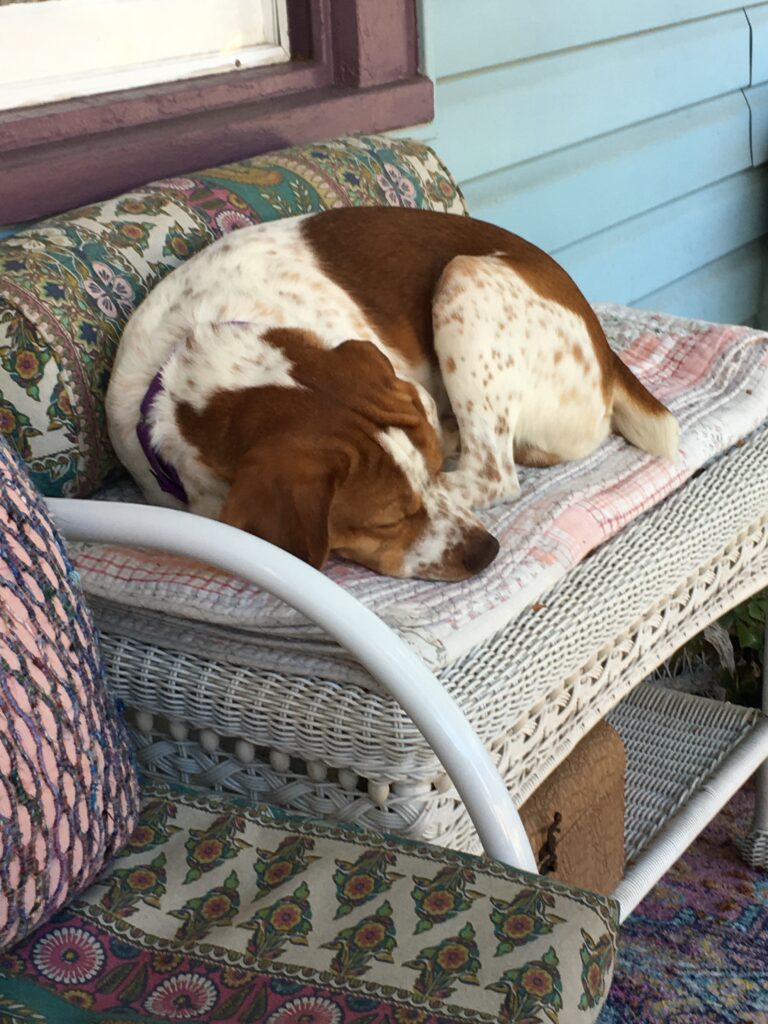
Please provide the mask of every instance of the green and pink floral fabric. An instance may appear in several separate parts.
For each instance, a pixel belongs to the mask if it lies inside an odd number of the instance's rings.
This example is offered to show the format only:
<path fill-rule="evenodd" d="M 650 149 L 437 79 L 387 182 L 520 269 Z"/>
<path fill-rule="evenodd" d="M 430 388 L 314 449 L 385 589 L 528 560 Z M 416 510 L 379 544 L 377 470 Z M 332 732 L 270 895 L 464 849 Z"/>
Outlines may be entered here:
<path fill-rule="evenodd" d="M 377 136 L 355 136 L 326 143 L 288 149 L 210 170 L 153 183 L 116 198 L 62 214 L 29 227 L 0 242 L 0 430 L 21 453 L 42 493 L 54 496 L 90 496 L 118 467 L 105 430 L 104 396 L 119 338 L 128 316 L 162 277 L 217 237 L 243 226 L 338 206 L 397 205 L 466 213 L 464 202 L 448 172 L 429 148 L 415 141 Z"/>
<path fill-rule="evenodd" d="M 147 790 L 140 823 L 124 852 L 86 894 L 0 959 L 0 1013 L 12 1020 L 66 1024 L 115 1021 L 195 1021 L 234 1024 L 450 1024 L 457 1021 L 547 1024 L 595 1021 L 606 998 L 612 975 L 617 931 L 617 909 L 613 900 L 459 853 L 327 823 L 293 819 L 273 807 L 248 808 L 238 802 L 159 787 Z"/>

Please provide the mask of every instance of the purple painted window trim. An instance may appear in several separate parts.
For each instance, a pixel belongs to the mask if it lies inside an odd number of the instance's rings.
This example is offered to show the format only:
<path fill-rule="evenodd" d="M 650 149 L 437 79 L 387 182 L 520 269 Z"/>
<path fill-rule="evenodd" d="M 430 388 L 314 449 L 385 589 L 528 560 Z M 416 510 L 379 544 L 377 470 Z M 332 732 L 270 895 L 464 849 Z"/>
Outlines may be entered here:
<path fill-rule="evenodd" d="M 208 167 L 290 145 L 324 139 L 351 131 L 378 131 L 429 121 L 433 114 L 432 82 L 418 74 L 416 0 L 288 0 L 292 59 L 289 63 L 90 97 L 0 113 L 0 224 L 26 221 L 111 196 L 149 180 Z"/>

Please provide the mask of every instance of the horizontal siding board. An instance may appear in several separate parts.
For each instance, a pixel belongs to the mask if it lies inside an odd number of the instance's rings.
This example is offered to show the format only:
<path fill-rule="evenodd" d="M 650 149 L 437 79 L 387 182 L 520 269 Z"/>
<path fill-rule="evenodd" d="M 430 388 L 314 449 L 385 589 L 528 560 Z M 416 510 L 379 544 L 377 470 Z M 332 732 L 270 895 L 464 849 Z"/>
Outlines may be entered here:
<path fill-rule="evenodd" d="M 436 81 L 436 120 L 428 130 L 432 143 L 462 184 L 473 215 L 501 224 L 553 252 L 592 300 L 604 299 L 719 321 L 744 322 L 760 315 L 764 300 L 768 222 L 768 169 L 758 166 L 768 162 L 768 1 L 743 8 L 728 0 L 648 0 L 633 4 L 604 0 L 539 0 L 534 4 L 514 4 L 507 0 L 476 0 L 470 14 L 465 0 L 422 0 L 430 74 Z"/>
<path fill-rule="evenodd" d="M 657 31 L 443 81 L 436 86 L 437 132 L 439 151 L 459 180 L 470 179 L 661 114 L 746 86 L 749 81 L 749 28 L 742 12 L 738 11 Z"/>
<path fill-rule="evenodd" d="M 768 2 L 745 9 L 752 29 L 752 83 L 756 84 L 768 81 Z"/>
<path fill-rule="evenodd" d="M 751 136 L 753 161 L 756 166 L 768 161 L 768 82 L 745 90 L 744 94 L 751 111 Z"/>
<path fill-rule="evenodd" d="M 473 0 L 470 17 L 467 0 L 423 0 L 424 22 L 428 36 L 429 71 L 433 76 L 445 77 L 621 36 L 629 35 L 677 23 L 738 9 L 741 5 L 731 0 L 637 0 L 631 3 L 614 0 L 591 0 L 579 3 L 572 0 L 536 0 L 522 3 L 509 0 Z"/>
<path fill-rule="evenodd" d="M 659 117 L 462 185 L 472 215 L 512 230 L 547 250 L 561 247 L 750 167 L 749 112 L 742 93 L 738 92 Z"/>
<path fill-rule="evenodd" d="M 724 323 L 745 323 L 760 315 L 766 266 L 766 238 L 761 239 L 732 252 L 651 294 L 635 300 L 632 304 L 640 308 Z"/>
<path fill-rule="evenodd" d="M 571 274 L 589 299 L 631 303 L 639 296 L 646 295 L 735 249 L 742 247 L 768 231 L 768 204 L 766 200 L 767 170 L 762 168 L 746 171 L 611 228 L 586 240 L 556 251 L 555 256 Z"/>

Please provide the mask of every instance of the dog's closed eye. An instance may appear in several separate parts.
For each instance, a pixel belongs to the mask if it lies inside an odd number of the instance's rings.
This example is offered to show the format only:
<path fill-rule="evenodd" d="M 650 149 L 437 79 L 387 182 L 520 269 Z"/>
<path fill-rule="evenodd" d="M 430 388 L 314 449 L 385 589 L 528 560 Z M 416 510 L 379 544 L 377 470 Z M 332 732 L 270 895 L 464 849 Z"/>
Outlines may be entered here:
<path fill-rule="evenodd" d="M 423 508 L 420 504 L 419 507 L 412 511 L 394 511 L 382 513 L 371 520 L 369 524 L 370 528 L 378 530 L 395 529 L 403 526 L 415 520 L 423 515 Z"/>

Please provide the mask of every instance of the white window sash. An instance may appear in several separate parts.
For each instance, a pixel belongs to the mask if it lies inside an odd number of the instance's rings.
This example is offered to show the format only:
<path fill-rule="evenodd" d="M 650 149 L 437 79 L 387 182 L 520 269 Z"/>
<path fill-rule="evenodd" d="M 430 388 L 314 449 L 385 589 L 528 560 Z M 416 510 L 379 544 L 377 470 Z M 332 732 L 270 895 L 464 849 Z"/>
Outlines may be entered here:
<path fill-rule="evenodd" d="M 286 0 L 46 0 L 38 3 L 16 3 L 0 5 L 0 110 L 76 97 L 237 70 L 289 60 Z"/>

